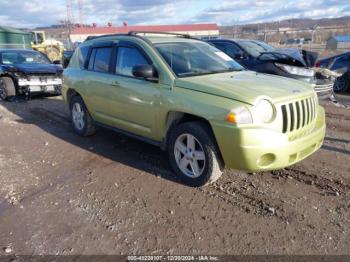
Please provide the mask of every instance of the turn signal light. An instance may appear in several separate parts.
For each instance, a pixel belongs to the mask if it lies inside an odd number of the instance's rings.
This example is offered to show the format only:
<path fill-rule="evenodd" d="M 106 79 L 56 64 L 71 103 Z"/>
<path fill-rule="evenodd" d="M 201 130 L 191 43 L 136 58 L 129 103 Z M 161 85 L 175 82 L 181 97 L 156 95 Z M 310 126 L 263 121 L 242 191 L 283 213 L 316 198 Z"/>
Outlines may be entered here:
<path fill-rule="evenodd" d="M 231 123 L 236 123 L 236 117 L 234 113 L 232 112 L 230 112 L 226 117 L 226 121 L 230 122 Z"/>

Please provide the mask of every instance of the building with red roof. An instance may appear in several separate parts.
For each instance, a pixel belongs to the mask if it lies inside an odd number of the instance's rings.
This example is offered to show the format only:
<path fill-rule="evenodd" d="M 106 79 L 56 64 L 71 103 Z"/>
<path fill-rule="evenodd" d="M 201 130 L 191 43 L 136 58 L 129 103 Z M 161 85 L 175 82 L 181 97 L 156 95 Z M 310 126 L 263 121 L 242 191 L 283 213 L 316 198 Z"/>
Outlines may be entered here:
<path fill-rule="evenodd" d="M 188 34 L 194 36 L 212 36 L 219 35 L 219 29 L 217 24 L 202 24 L 180 25 L 142 25 L 130 26 L 125 23 L 124 22 L 124 26 L 116 27 L 111 25 L 104 27 L 99 27 L 95 25 L 90 27 L 76 27 L 71 31 L 70 37 L 72 42 L 81 42 L 85 40 L 89 36 L 95 36 L 107 34 L 126 34 L 131 31 L 138 31 L 142 32 L 146 31 L 157 32 L 166 32 Z"/>

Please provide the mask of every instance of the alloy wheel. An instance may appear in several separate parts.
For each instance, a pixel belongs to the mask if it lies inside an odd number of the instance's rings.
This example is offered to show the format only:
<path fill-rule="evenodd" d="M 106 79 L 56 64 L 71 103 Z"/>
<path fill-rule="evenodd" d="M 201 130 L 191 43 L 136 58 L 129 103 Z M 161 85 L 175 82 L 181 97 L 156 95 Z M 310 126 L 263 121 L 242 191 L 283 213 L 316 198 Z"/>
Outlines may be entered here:
<path fill-rule="evenodd" d="M 79 105 L 81 104 L 76 102 L 76 103 L 73 104 L 72 111 L 72 117 L 74 125 L 78 130 L 83 130 L 84 126 L 85 126 L 84 117 L 84 112 L 81 105 Z"/>
<path fill-rule="evenodd" d="M 176 140 L 174 148 L 175 159 L 178 167 L 185 175 L 191 178 L 196 178 L 202 175 L 206 164 L 206 159 L 204 151 L 202 146 L 198 140 L 194 136 L 190 134 L 181 134 Z"/>
<path fill-rule="evenodd" d="M 344 76 L 340 76 L 342 77 L 337 78 L 334 85 L 334 91 L 336 92 L 340 92 L 346 89 L 347 85 L 347 82 Z"/>

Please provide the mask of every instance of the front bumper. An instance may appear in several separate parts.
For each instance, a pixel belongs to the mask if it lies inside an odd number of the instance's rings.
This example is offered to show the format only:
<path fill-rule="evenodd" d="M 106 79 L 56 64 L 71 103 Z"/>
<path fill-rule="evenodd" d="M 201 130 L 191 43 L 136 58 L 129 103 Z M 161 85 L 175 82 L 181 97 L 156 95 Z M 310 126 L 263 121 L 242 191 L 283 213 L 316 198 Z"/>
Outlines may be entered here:
<path fill-rule="evenodd" d="M 279 169 L 289 166 L 298 162 L 309 156 L 321 147 L 325 134 L 325 115 L 323 107 L 319 107 L 317 117 L 313 129 L 308 132 L 308 134 L 291 141 L 287 134 L 273 130 L 254 128 L 239 128 L 225 124 L 213 124 L 212 127 L 219 146 L 220 151 L 226 166 L 230 168 L 251 171 L 259 171 Z"/>
<path fill-rule="evenodd" d="M 56 78 L 36 77 L 32 77 L 28 79 L 24 78 L 19 78 L 18 81 L 18 86 L 20 93 L 24 93 L 22 94 L 29 93 L 61 93 L 62 82 L 62 78 Z"/>
<path fill-rule="evenodd" d="M 317 94 L 319 99 L 322 100 L 331 98 L 334 94 L 333 89 L 335 79 L 330 80 L 326 80 L 318 79 L 317 80 L 316 84 L 313 84 L 313 86 Z"/>
<path fill-rule="evenodd" d="M 294 75 L 290 75 L 292 78 L 309 83 L 313 86 L 314 89 L 318 96 L 319 100 L 324 100 L 332 98 L 332 96 L 334 96 L 333 88 L 335 80 L 335 78 L 330 76 L 327 77 L 319 74 L 317 74 L 317 75 L 311 78 L 312 77 L 307 77 Z"/>

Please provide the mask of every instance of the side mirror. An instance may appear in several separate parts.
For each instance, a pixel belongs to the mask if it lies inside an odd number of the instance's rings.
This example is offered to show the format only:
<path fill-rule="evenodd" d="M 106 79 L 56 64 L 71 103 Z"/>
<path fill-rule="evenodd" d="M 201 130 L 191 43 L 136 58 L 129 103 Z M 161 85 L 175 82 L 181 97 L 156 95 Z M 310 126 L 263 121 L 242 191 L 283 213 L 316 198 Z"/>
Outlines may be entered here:
<path fill-rule="evenodd" d="M 154 81 L 158 79 L 157 74 L 153 66 L 151 65 L 137 65 L 132 68 L 132 74 L 136 77 L 144 78 L 150 80 Z"/>
<path fill-rule="evenodd" d="M 55 60 L 54 59 L 53 64 L 62 64 L 61 60 Z"/>

